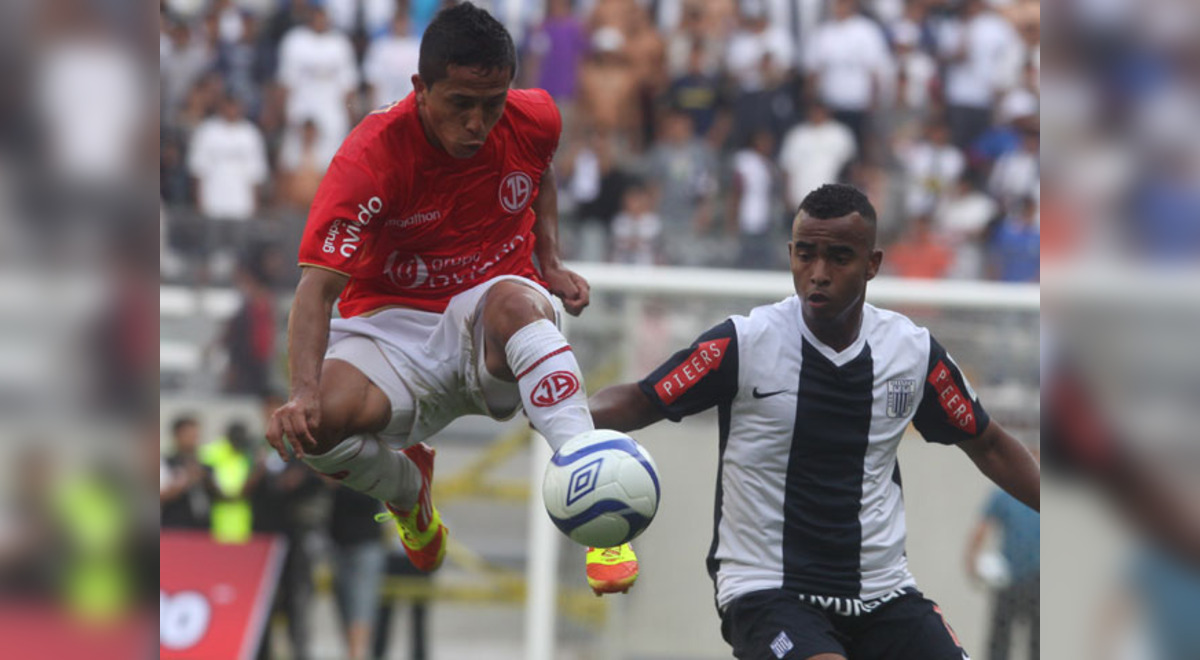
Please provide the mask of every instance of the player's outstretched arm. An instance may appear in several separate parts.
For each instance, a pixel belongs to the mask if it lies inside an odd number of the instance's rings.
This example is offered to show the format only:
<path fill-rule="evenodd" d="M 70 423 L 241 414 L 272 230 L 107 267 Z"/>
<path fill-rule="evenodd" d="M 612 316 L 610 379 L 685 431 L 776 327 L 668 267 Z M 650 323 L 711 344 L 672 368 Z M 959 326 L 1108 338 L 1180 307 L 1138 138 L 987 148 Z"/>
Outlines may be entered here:
<path fill-rule="evenodd" d="M 637 383 L 627 383 L 604 388 L 589 398 L 589 405 L 595 426 L 602 429 L 609 429 L 625 432 L 636 430 L 657 422 L 665 417 L 662 413 L 641 390 Z"/>
<path fill-rule="evenodd" d="M 590 287 L 583 277 L 563 266 L 560 258 L 558 238 L 557 184 L 552 165 L 544 171 L 539 183 L 539 194 L 534 203 L 534 210 L 536 218 L 534 229 L 538 262 L 543 276 L 548 285 L 548 290 L 562 300 L 565 311 L 577 317 L 590 302 Z"/>
<path fill-rule="evenodd" d="M 958 445 L 971 459 L 983 474 L 1012 496 L 1036 511 L 1040 511 L 1040 468 L 1038 462 L 1026 447 L 993 420 L 980 436 L 963 441 Z"/>
<path fill-rule="evenodd" d="M 267 440 L 285 461 L 288 457 L 285 448 L 285 442 L 290 444 L 297 457 L 304 457 L 304 447 L 316 447 L 314 434 L 320 423 L 319 379 L 321 366 L 327 345 L 333 305 L 348 281 L 348 276 L 318 267 L 304 267 L 296 291 L 289 318 L 288 337 L 288 360 L 290 375 L 290 398 L 286 404 L 274 411 L 268 425 Z"/>

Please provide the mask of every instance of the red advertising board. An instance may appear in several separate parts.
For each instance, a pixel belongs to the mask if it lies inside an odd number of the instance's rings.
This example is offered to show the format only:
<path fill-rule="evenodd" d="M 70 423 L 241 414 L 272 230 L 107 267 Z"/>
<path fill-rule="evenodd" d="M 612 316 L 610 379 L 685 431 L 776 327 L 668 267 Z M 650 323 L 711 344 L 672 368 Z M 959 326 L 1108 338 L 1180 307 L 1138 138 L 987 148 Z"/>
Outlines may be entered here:
<path fill-rule="evenodd" d="M 255 655 L 270 609 L 285 551 L 285 542 L 278 536 L 256 535 L 246 544 L 217 544 L 204 532 L 164 530 L 160 537 L 160 659 L 197 660 L 248 660 Z"/>

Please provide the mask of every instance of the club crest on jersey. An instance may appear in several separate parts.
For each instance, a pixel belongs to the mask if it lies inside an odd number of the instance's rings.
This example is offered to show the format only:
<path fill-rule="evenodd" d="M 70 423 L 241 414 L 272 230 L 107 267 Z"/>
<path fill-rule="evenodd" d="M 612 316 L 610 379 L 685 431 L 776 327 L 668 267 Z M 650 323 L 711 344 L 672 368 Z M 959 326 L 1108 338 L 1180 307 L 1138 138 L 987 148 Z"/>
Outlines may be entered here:
<path fill-rule="evenodd" d="M 510 213 L 516 213 L 524 209 L 528 204 L 531 198 L 533 190 L 533 183 L 531 177 L 523 172 L 518 171 L 507 174 L 502 180 L 499 189 L 499 199 L 504 209 Z"/>
<path fill-rule="evenodd" d="M 886 415 L 890 418 L 903 418 L 909 416 L 913 411 L 917 381 L 913 379 L 892 379 L 887 382 L 887 398 Z"/>

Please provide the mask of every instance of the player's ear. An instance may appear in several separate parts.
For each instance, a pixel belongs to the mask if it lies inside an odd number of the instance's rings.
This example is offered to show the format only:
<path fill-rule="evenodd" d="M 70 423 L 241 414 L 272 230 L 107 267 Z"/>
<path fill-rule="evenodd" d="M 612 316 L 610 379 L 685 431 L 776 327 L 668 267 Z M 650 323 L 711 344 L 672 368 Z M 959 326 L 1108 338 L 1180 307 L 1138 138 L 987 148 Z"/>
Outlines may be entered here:
<path fill-rule="evenodd" d="M 417 98 L 416 99 L 419 104 L 424 103 L 424 97 L 428 90 L 424 82 L 421 78 L 419 74 L 412 74 L 411 81 Z"/>
<path fill-rule="evenodd" d="M 883 252 L 877 249 L 872 251 L 869 259 L 866 279 L 871 280 L 877 275 L 882 262 Z"/>

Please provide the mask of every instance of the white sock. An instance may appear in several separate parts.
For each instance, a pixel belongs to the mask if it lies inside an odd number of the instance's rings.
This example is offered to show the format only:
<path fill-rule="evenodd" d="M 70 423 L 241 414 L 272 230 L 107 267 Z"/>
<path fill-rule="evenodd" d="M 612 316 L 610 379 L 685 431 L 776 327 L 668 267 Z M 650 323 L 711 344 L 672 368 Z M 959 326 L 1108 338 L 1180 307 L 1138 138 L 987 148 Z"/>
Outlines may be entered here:
<path fill-rule="evenodd" d="M 306 456 L 303 460 L 318 472 L 337 480 L 347 487 L 393 505 L 398 511 L 408 511 L 416 504 L 421 484 L 421 475 L 416 465 L 404 455 L 392 449 L 375 435 L 357 435 L 346 439 L 325 454 Z"/>
<path fill-rule="evenodd" d="M 516 376 L 525 412 L 534 427 L 545 436 L 552 448 L 556 450 L 577 434 L 594 429 L 581 374 L 572 350 L 553 322 L 543 319 L 522 327 L 510 339 L 505 348 L 509 367 Z"/>

